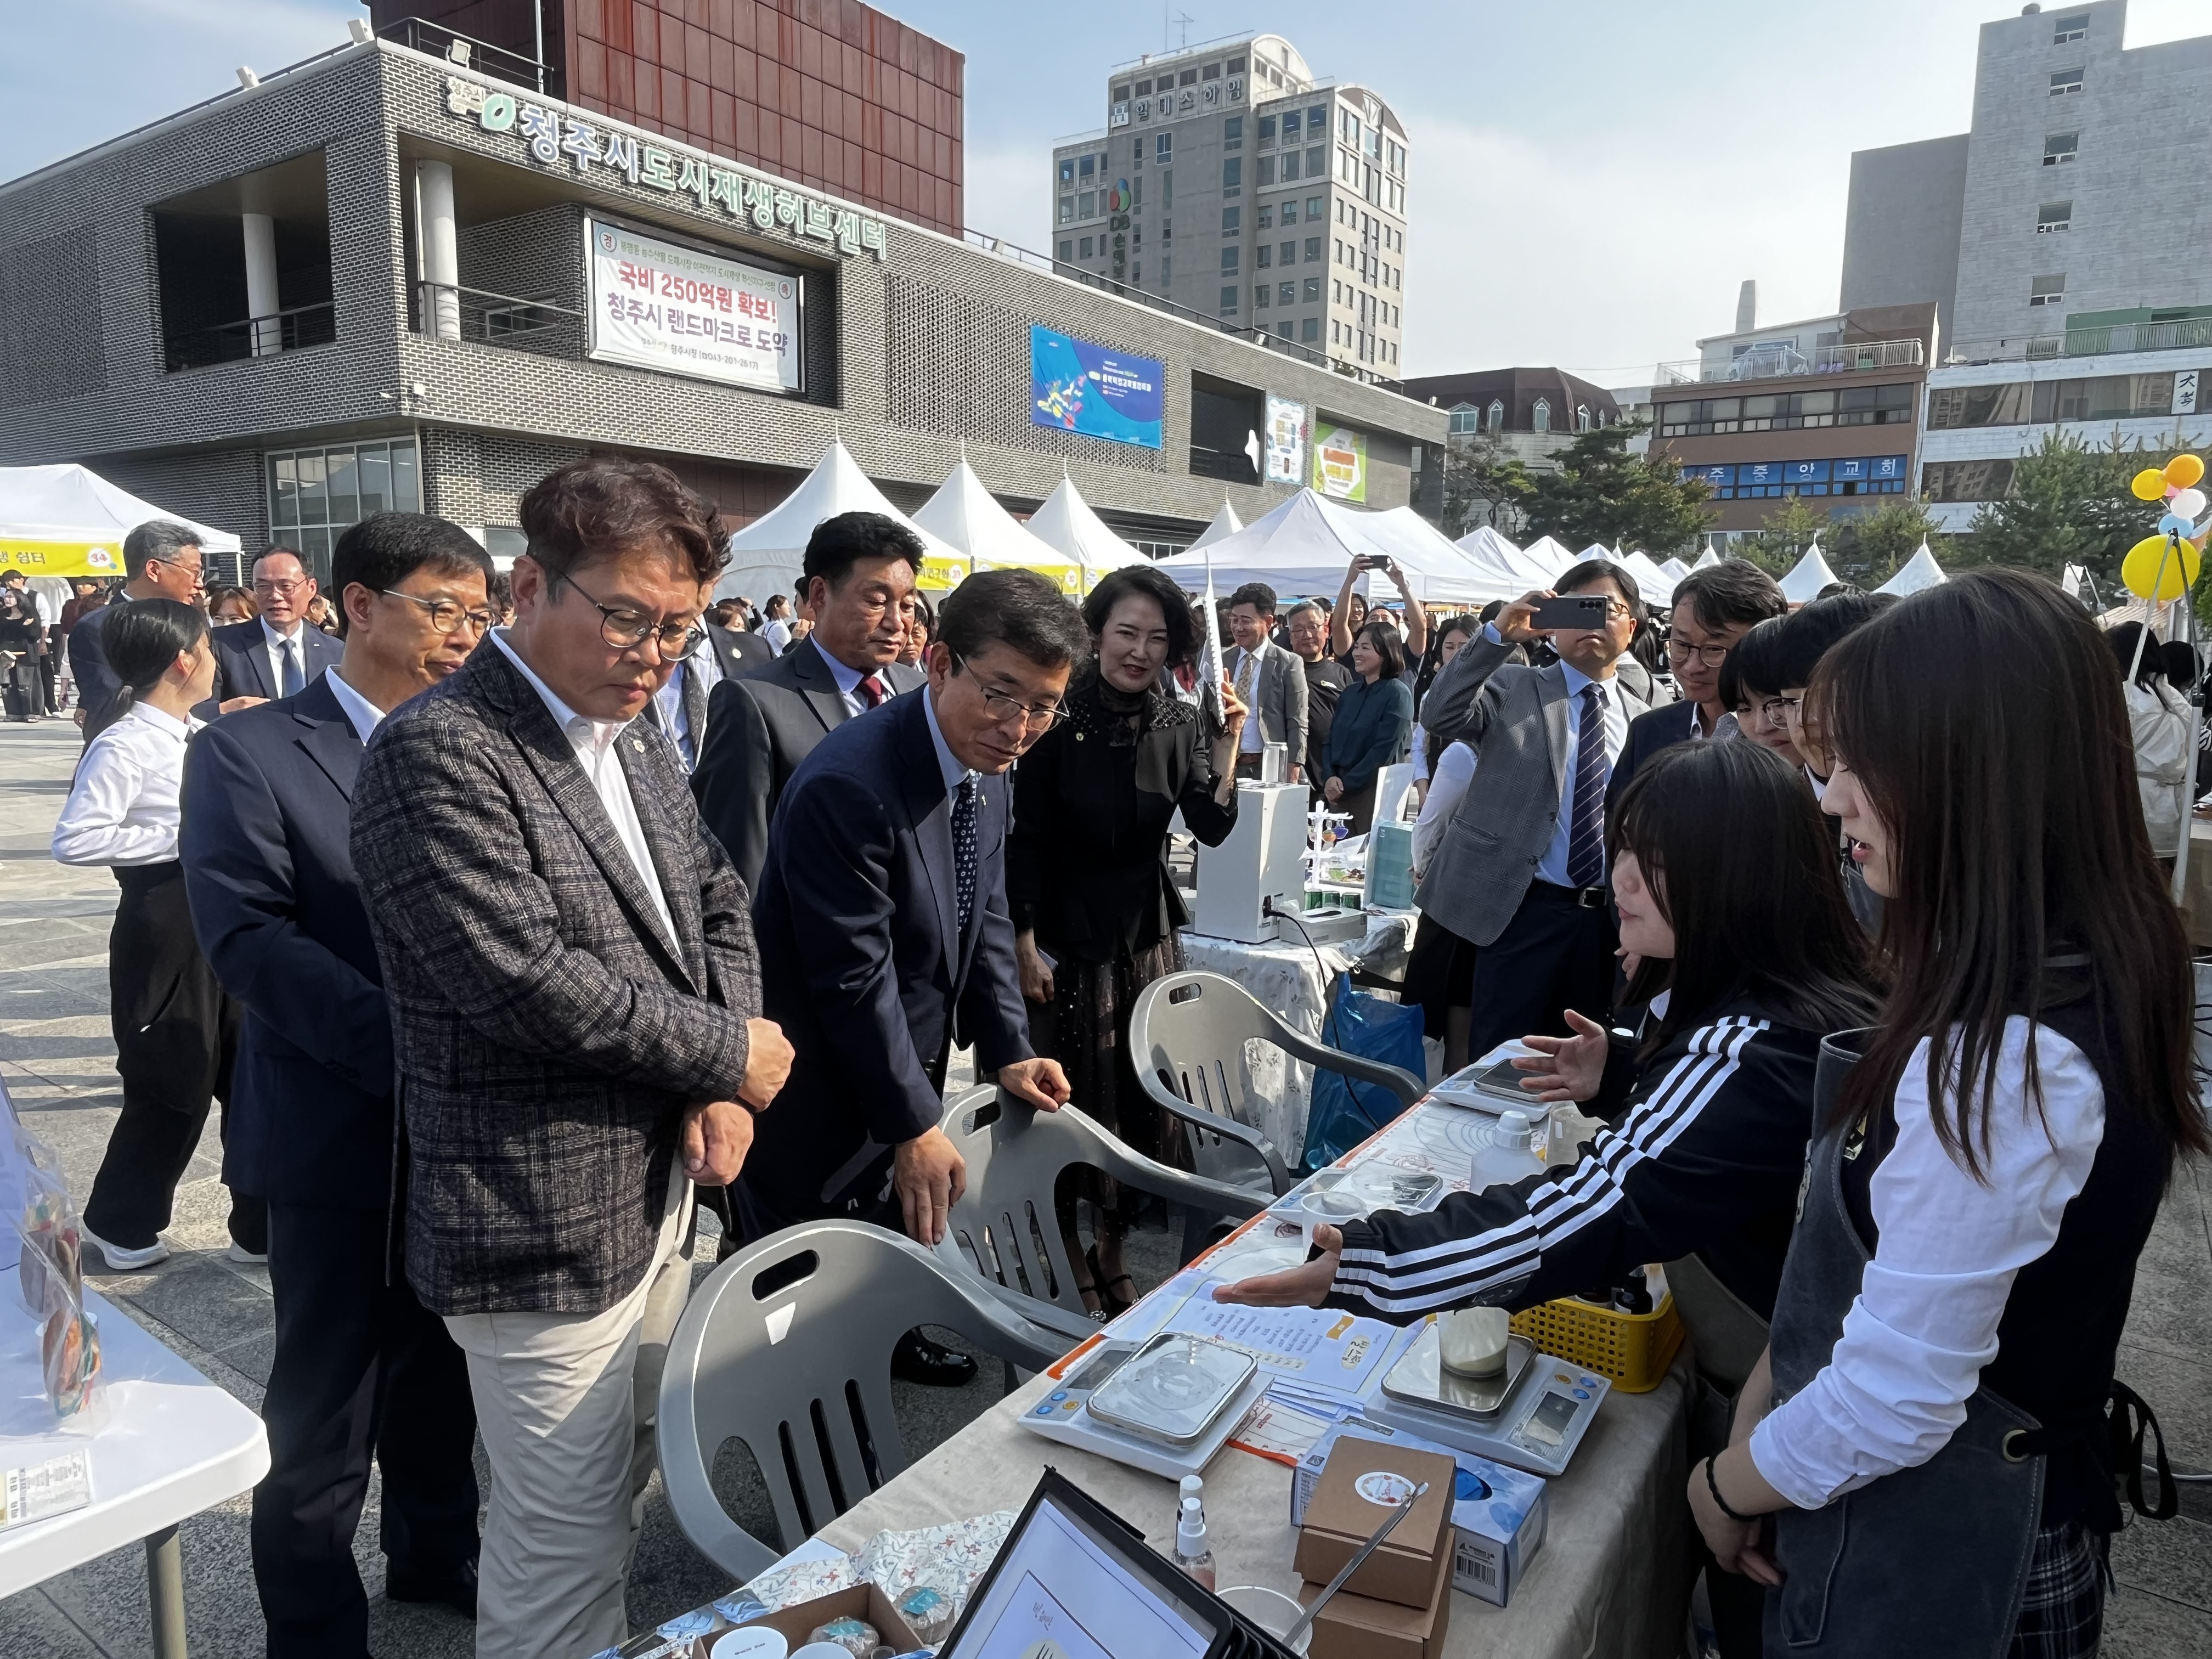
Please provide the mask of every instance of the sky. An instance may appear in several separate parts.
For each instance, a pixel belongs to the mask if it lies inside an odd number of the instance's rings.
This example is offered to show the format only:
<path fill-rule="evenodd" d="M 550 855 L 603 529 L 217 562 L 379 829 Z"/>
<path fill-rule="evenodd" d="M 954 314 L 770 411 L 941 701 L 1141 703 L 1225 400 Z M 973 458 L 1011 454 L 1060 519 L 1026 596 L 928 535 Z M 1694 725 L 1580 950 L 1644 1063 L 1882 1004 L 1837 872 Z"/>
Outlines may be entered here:
<path fill-rule="evenodd" d="M 1318 76 L 1365 83 L 1394 107 L 1410 135 L 1404 370 L 1412 376 L 1516 365 L 1556 365 L 1609 386 L 1644 384 L 1656 362 L 1694 356 L 1696 338 L 1731 329 L 1740 282 L 1757 278 L 1763 321 L 1820 315 L 1836 306 L 1850 152 L 1966 131 L 1978 26 L 2018 11 L 2004 0 L 1852 0 L 1844 5 L 1752 0 L 1393 0 L 1346 8 L 1342 0 L 1177 0 L 1162 11 L 1015 0 L 897 0 L 884 9 L 966 53 L 966 222 L 1029 247 L 1048 246 L 1050 153 L 1054 140 L 1103 125 L 1108 68 L 1186 39 L 1193 44 L 1261 27 L 1290 39 Z M 267 72 L 343 40 L 345 21 L 367 9 L 337 0 L 0 0 L 0 104 L 12 114 L 4 173 L 25 171 L 231 87 L 238 64 Z M 2126 46 L 2212 33 L 2212 0 L 2130 0 Z"/>

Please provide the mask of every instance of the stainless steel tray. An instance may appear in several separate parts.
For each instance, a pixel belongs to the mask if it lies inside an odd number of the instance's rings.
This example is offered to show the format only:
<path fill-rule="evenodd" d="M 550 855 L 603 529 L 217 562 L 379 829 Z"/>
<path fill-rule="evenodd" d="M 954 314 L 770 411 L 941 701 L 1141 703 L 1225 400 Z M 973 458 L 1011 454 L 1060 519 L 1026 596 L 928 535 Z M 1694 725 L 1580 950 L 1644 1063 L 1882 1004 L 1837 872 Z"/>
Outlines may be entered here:
<path fill-rule="evenodd" d="M 1441 1364 L 1441 1319 L 1432 1320 L 1385 1376 L 1381 1387 L 1391 1398 L 1427 1410 L 1486 1420 L 1496 1419 L 1524 1374 L 1535 1354 L 1533 1341 L 1516 1334 L 1509 1337 L 1505 1369 L 1497 1376 L 1479 1379 L 1462 1376 Z"/>

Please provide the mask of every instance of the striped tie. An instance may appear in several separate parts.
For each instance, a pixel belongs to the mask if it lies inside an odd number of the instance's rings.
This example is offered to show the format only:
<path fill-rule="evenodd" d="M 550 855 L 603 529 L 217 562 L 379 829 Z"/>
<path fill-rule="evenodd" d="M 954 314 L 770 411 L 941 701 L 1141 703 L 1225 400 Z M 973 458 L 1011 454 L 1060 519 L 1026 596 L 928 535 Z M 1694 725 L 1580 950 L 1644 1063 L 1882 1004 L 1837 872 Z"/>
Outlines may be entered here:
<path fill-rule="evenodd" d="M 1611 769 L 1606 754 L 1604 726 L 1607 702 L 1603 688 L 1593 682 L 1583 690 L 1572 798 L 1567 865 L 1568 884 L 1577 888 L 1601 885 L 1605 876 L 1603 829 L 1605 801 Z"/>

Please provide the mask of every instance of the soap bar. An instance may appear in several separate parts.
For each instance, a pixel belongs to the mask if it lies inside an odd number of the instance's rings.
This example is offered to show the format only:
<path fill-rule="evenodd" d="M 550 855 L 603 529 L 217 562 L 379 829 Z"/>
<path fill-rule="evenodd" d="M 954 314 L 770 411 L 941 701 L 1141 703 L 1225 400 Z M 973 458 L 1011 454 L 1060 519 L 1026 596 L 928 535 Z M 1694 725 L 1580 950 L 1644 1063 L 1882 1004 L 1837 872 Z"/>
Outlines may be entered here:
<path fill-rule="evenodd" d="M 1501 1374 L 1505 1365 L 1510 1332 L 1510 1316 L 1504 1308 L 1480 1307 L 1454 1310 L 1445 1316 L 1440 1338 L 1442 1364 L 1453 1373 L 1473 1377 L 1487 1377 Z"/>

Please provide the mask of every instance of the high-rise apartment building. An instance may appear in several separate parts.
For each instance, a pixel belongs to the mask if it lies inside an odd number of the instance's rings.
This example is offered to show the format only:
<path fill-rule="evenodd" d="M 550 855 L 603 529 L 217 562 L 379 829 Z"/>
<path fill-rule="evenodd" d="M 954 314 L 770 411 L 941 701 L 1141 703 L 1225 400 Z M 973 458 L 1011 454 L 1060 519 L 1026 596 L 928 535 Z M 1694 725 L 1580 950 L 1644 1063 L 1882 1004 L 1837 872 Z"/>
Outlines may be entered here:
<path fill-rule="evenodd" d="M 1369 88 L 1316 80 L 1295 47 L 1279 35 L 1238 35 L 1117 65 L 1107 76 L 1105 127 L 1057 143 L 1051 163 L 1052 252 L 1058 265 L 1139 300 L 1200 315 L 1363 378 L 1399 379 L 1407 237 L 1407 135 L 1395 113 Z"/>

